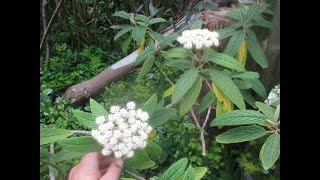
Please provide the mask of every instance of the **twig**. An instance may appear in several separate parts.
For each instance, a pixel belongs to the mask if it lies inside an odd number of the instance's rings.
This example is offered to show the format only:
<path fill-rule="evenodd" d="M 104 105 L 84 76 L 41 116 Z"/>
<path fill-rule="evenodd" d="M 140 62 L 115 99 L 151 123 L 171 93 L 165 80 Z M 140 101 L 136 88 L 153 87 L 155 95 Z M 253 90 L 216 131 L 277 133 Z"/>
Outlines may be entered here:
<path fill-rule="evenodd" d="M 91 132 L 89 131 L 77 130 L 73 130 L 74 133 L 81 134 L 91 135 Z"/>
<path fill-rule="evenodd" d="M 55 10 L 47 26 L 47 27 L 44 32 L 40 45 L 40 53 L 43 46 L 44 40 L 45 40 L 52 25 L 54 19 L 57 15 L 62 6 L 62 5 L 64 1 L 65 0 L 60 0 L 60 1 Z"/>
<path fill-rule="evenodd" d="M 145 180 L 145 178 L 139 176 L 127 170 L 124 171 L 133 177 L 139 180 Z"/>
<path fill-rule="evenodd" d="M 47 13 L 46 8 L 49 2 L 49 0 L 43 0 L 42 7 L 42 16 L 43 26 L 43 30 L 44 32 L 47 28 L 47 15 L 46 15 Z M 45 67 L 48 67 L 49 62 L 50 58 L 50 53 L 49 38 L 46 38 L 46 52 L 45 63 Z"/>
<path fill-rule="evenodd" d="M 163 75 L 169 82 L 173 87 L 174 84 L 172 82 L 162 70 L 158 64 L 156 63 L 155 63 L 157 68 L 158 68 L 161 73 L 162 75 L 163 73 Z"/>
<path fill-rule="evenodd" d="M 211 110 L 211 107 L 209 107 L 207 113 L 206 118 L 202 126 L 203 130 L 205 128 L 209 118 Z"/>
<path fill-rule="evenodd" d="M 53 155 L 55 152 L 54 147 L 54 143 L 51 143 L 50 146 L 50 153 Z M 49 170 L 50 174 L 49 172 L 49 176 L 50 180 L 55 180 L 55 177 L 53 173 Z"/>
<path fill-rule="evenodd" d="M 205 82 L 212 92 L 212 90 L 213 90 L 211 85 L 210 84 L 207 79 L 204 79 Z"/>
<path fill-rule="evenodd" d="M 46 160 L 40 159 L 40 162 L 47 164 L 51 166 L 56 169 L 59 173 L 60 175 L 61 173 L 62 179 L 62 180 L 66 180 L 66 178 L 63 172 L 59 167 L 52 163 Z"/>
<path fill-rule="evenodd" d="M 193 108 L 191 108 L 191 113 L 194 120 L 198 129 L 200 130 L 200 136 L 202 147 L 202 155 L 205 156 L 206 154 L 206 147 L 204 137 L 203 130 L 202 132 L 201 127 L 197 118 L 194 112 Z"/>

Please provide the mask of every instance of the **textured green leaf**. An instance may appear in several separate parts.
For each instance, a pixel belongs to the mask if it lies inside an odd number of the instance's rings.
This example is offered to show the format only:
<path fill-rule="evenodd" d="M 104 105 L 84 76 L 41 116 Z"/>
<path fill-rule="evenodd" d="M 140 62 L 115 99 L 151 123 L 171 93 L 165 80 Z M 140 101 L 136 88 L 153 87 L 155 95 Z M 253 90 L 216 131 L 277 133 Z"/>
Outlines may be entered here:
<path fill-rule="evenodd" d="M 133 28 L 132 31 L 132 36 L 134 40 L 135 40 L 137 45 L 140 45 L 142 41 L 145 37 L 147 28 L 142 26 L 137 26 Z"/>
<path fill-rule="evenodd" d="M 92 129 L 96 129 L 98 127 L 96 123 L 95 122 L 95 116 L 90 113 L 85 112 L 78 110 L 73 110 L 72 113 L 73 111 L 73 116 L 77 119 L 79 123 L 87 128 Z"/>
<path fill-rule="evenodd" d="M 220 71 L 214 69 L 209 72 L 210 74 L 210 76 L 213 81 L 226 96 L 239 108 L 242 109 L 246 109 L 244 101 L 239 89 L 229 77 Z"/>
<path fill-rule="evenodd" d="M 115 12 L 112 16 L 115 16 L 120 17 L 126 19 L 130 19 L 130 17 L 131 17 L 129 13 L 127 13 L 124 11 L 119 11 Z"/>
<path fill-rule="evenodd" d="M 260 96 L 264 99 L 268 98 L 267 97 L 267 94 L 263 84 L 262 83 L 259 79 L 247 79 L 246 81 L 250 83 L 252 87 L 253 90 Z"/>
<path fill-rule="evenodd" d="M 233 80 L 233 81 L 235 84 L 240 90 L 245 89 L 251 89 L 252 87 L 252 85 L 248 82 L 244 80 L 234 79 Z"/>
<path fill-rule="evenodd" d="M 261 123 L 265 121 L 266 121 L 267 118 L 262 114 L 256 111 L 250 110 L 235 110 L 233 111 L 224 113 L 217 117 L 211 122 L 210 126 L 228 126 L 243 125 L 247 125 Z"/>
<path fill-rule="evenodd" d="M 79 152 L 69 151 L 63 150 L 53 155 L 52 160 L 52 161 L 56 163 L 59 162 L 73 159 L 83 157 L 81 156 L 85 155 L 85 153 Z"/>
<path fill-rule="evenodd" d="M 40 131 L 40 145 L 51 143 L 52 143 L 59 140 L 64 139 L 72 135 L 74 132 L 70 130 L 61 129 L 47 128 L 41 128 Z"/>
<path fill-rule="evenodd" d="M 185 169 L 186 168 L 188 163 L 188 159 L 187 158 L 184 158 L 180 159 L 180 160 L 176 162 L 168 168 L 160 178 L 160 180 L 176 180 L 176 178 L 183 174 Z"/>
<path fill-rule="evenodd" d="M 149 56 L 143 64 L 138 76 L 139 79 L 143 79 L 147 73 L 151 70 L 153 65 L 155 61 L 155 57 L 152 55 L 153 56 Z"/>
<path fill-rule="evenodd" d="M 274 24 L 272 22 L 265 20 L 262 16 L 258 15 L 260 16 L 256 16 L 255 15 L 254 20 L 252 23 L 253 25 L 267 28 L 272 29 L 274 30 L 275 28 Z"/>
<path fill-rule="evenodd" d="M 154 128 L 160 126 L 172 118 L 175 118 L 176 116 L 177 111 L 173 108 L 159 108 L 161 109 L 156 109 L 153 114 L 152 114 L 148 123 L 150 123 L 148 124 Z"/>
<path fill-rule="evenodd" d="M 120 37 L 122 36 L 133 29 L 133 27 L 128 27 L 123 29 L 122 29 L 115 35 L 114 40 L 115 41 Z"/>
<path fill-rule="evenodd" d="M 262 68 L 266 68 L 268 67 L 268 63 L 265 55 L 264 52 L 261 47 L 257 40 L 257 39 L 253 31 L 252 30 L 248 30 L 247 32 L 248 36 L 246 39 L 247 43 L 247 46 L 250 53 L 252 57 Z"/>
<path fill-rule="evenodd" d="M 94 100 L 92 99 L 90 99 L 90 107 L 92 115 L 96 118 L 96 117 L 100 116 L 104 116 L 106 119 L 107 121 L 108 117 L 109 114 L 104 107 Z"/>
<path fill-rule="evenodd" d="M 102 150 L 103 147 L 99 144 L 98 143 L 93 137 L 89 136 L 84 136 L 80 137 L 76 137 L 64 139 L 58 142 L 58 144 L 62 146 L 66 151 L 70 151 L 82 153 L 94 152 Z"/>
<path fill-rule="evenodd" d="M 240 72 L 246 71 L 245 70 L 245 69 L 239 62 L 239 61 L 232 57 L 226 54 L 220 53 L 215 53 L 211 55 L 209 55 L 209 60 L 212 61 L 212 62 L 225 67 L 236 70 Z"/>
<path fill-rule="evenodd" d="M 250 79 L 256 79 L 260 77 L 259 73 L 250 71 L 245 71 L 247 72 L 243 72 L 232 75 L 233 78 Z"/>
<path fill-rule="evenodd" d="M 152 167 L 155 166 L 155 162 L 154 162 L 150 159 L 148 155 L 144 150 L 138 149 L 136 151 L 135 149 L 134 156 L 130 159 L 128 159 L 128 163 L 130 168 L 137 169 L 147 169 Z"/>
<path fill-rule="evenodd" d="M 202 86 L 202 81 L 199 77 L 194 83 L 192 86 L 185 95 L 184 95 L 182 100 L 180 104 L 179 116 L 181 117 L 185 115 L 191 108 L 196 101 L 198 96 L 199 96 L 200 91 Z"/>
<path fill-rule="evenodd" d="M 234 128 L 223 133 L 218 135 L 216 138 L 217 142 L 226 144 L 231 143 L 237 143 L 241 142 L 250 141 L 261 137 L 265 135 L 266 133 L 265 129 L 259 126 L 255 125 L 251 125 L 249 126 L 243 126 L 235 128 Z"/>
<path fill-rule="evenodd" d="M 280 104 L 278 104 L 274 114 L 273 119 L 274 122 L 278 122 L 279 121 L 280 113 Z"/>
<path fill-rule="evenodd" d="M 178 35 L 176 34 L 172 34 L 163 38 L 159 39 L 159 45 L 161 48 L 164 44 L 165 45 L 173 46 L 172 42 L 176 40 L 178 37 Z"/>
<path fill-rule="evenodd" d="M 196 167 L 194 168 L 195 174 L 195 178 L 196 180 L 200 180 L 206 173 L 208 169 L 205 167 Z"/>
<path fill-rule="evenodd" d="M 263 168 L 266 170 L 267 170 L 272 167 L 279 157 L 280 153 L 280 135 L 278 134 L 271 134 L 267 139 L 261 149 L 260 152 L 259 156 L 262 163 Z"/>
<path fill-rule="evenodd" d="M 232 37 L 230 39 L 223 53 L 228 54 L 230 56 L 234 57 L 237 53 L 240 47 L 242 42 L 245 40 L 245 36 L 246 36 L 244 31 L 242 30 L 238 30 L 238 31 L 234 33 Z"/>
<path fill-rule="evenodd" d="M 193 63 L 191 61 L 187 60 L 171 60 L 167 62 L 163 65 L 170 67 L 173 67 L 179 69 L 188 69 L 193 68 L 195 67 Z"/>
<path fill-rule="evenodd" d="M 255 106 L 255 101 L 256 101 L 252 94 L 251 95 L 250 90 L 240 89 L 240 91 L 245 101 L 249 104 L 254 108 L 258 108 Z"/>
<path fill-rule="evenodd" d="M 172 48 L 166 51 L 161 51 L 162 56 L 166 59 L 169 60 L 171 60 L 173 58 L 177 58 L 182 60 L 186 60 L 188 58 L 188 54 L 189 54 L 187 50 L 188 49 L 186 49 L 182 47 L 174 47 L 176 48 Z"/>
<path fill-rule="evenodd" d="M 216 97 L 213 91 L 209 91 L 202 99 L 201 103 L 200 104 L 197 109 L 197 112 L 201 113 L 202 112 L 212 105 L 216 99 Z"/>
<path fill-rule="evenodd" d="M 148 16 L 147 18 L 145 15 L 137 14 L 135 17 L 136 19 L 143 22 L 143 23 L 148 24 L 149 22 Z"/>
<path fill-rule="evenodd" d="M 109 28 L 116 29 L 122 29 L 132 27 L 131 25 L 127 24 L 123 24 L 119 25 L 113 25 Z"/>
<path fill-rule="evenodd" d="M 187 169 L 183 178 L 183 180 L 195 180 L 195 172 L 192 166 L 190 164 L 188 168 L 189 169 Z"/>
<path fill-rule="evenodd" d="M 199 72 L 197 69 L 193 68 L 188 70 L 182 75 L 181 75 L 176 84 L 176 87 L 173 92 L 172 97 L 172 102 L 175 103 L 179 101 L 186 93 L 191 87 L 196 80 L 198 76 Z"/>
<path fill-rule="evenodd" d="M 251 6 L 248 9 L 244 9 L 240 10 L 243 14 L 244 20 L 244 24 L 248 24 L 252 22 L 250 21 L 252 21 L 254 17 L 258 16 L 260 9 L 261 9 L 259 5 L 255 4 Z"/>
<path fill-rule="evenodd" d="M 188 128 L 196 128 L 196 126 L 192 123 L 183 123 L 184 126 Z"/>
<path fill-rule="evenodd" d="M 176 86 L 177 85 L 174 85 L 172 86 L 164 92 L 162 99 L 171 95 L 172 95 L 173 92 Z"/>
<path fill-rule="evenodd" d="M 244 21 L 243 17 L 241 17 L 239 8 L 238 10 L 232 10 L 227 12 L 226 15 L 226 16 L 234 19 L 238 21 L 243 24 L 244 22 Z"/>
<path fill-rule="evenodd" d="M 236 29 L 240 27 L 241 27 L 241 23 L 237 22 L 231 25 L 226 28 L 217 30 L 217 31 L 219 34 L 218 40 L 219 39 L 224 39 L 233 35 L 237 32 Z"/>
<path fill-rule="evenodd" d="M 143 150 L 150 156 L 154 156 L 152 157 L 159 156 L 162 152 L 162 148 L 157 144 L 151 141 L 148 141 L 148 143 L 145 149 Z"/>
<path fill-rule="evenodd" d="M 143 50 L 137 57 L 134 63 L 136 65 L 143 61 L 149 57 L 154 53 L 154 49 L 150 48 L 147 48 Z"/>
<path fill-rule="evenodd" d="M 149 114 L 149 115 L 153 113 L 156 108 L 157 104 L 157 95 L 155 92 L 144 105 L 142 108 L 142 110 L 148 112 Z"/>
<path fill-rule="evenodd" d="M 130 46 L 131 40 L 132 42 L 132 38 L 131 33 L 122 43 L 122 48 L 121 46 L 122 52 L 123 54 L 127 54 Z"/>
<path fill-rule="evenodd" d="M 256 102 L 255 104 L 259 109 L 269 120 L 273 120 L 275 112 L 275 109 L 272 107 L 264 103 L 260 102 Z"/>
<path fill-rule="evenodd" d="M 149 21 L 149 25 L 155 24 L 158 23 L 166 22 L 168 21 L 162 18 L 154 18 Z"/>
<path fill-rule="evenodd" d="M 44 159 L 50 161 L 51 157 L 53 156 L 50 152 L 46 150 L 40 149 L 40 159 Z"/>
<path fill-rule="evenodd" d="M 201 29 L 202 27 L 202 21 L 200 19 L 196 19 L 195 21 L 190 24 L 190 28 L 191 30 L 194 29 Z"/>

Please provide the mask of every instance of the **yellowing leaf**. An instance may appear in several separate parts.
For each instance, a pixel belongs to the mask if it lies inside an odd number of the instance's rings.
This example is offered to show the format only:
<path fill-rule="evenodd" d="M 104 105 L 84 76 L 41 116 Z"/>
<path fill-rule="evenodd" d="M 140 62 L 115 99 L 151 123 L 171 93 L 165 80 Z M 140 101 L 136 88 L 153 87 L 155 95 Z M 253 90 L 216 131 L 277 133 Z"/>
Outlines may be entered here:
<path fill-rule="evenodd" d="M 247 57 L 247 44 L 245 40 L 244 40 L 241 45 L 238 52 L 237 57 L 237 58 L 239 61 L 241 65 L 245 66 Z"/>
<path fill-rule="evenodd" d="M 145 40 L 144 37 L 140 45 L 140 46 L 137 51 L 138 51 L 138 55 L 139 54 L 144 50 L 145 44 Z"/>
<path fill-rule="evenodd" d="M 167 97 L 171 95 L 172 95 L 173 92 L 176 86 L 177 85 L 174 85 L 172 86 L 164 92 L 162 99 L 163 98 Z"/>
<path fill-rule="evenodd" d="M 225 112 L 229 112 L 233 110 L 234 109 L 234 105 L 233 104 L 227 96 L 219 89 L 217 85 L 215 85 L 212 81 L 212 87 L 214 92 L 216 96 L 218 101 L 217 102 L 217 107 L 216 112 L 217 116 L 224 113 Z"/>
<path fill-rule="evenodd" d="M 153 35 L 148 32 L 148 34 L 155 42 L 156 40 L 156 39 Z"/>
<path fill-rule="evenodd" d="M 148 140 L 149 140 L 151 141 L 155 139 L 157 135 L 157 131 L 153 129 L 149 135 L 148 136 Z"/>
<path fill-rule="evenodd" d="M 216 115 L 217 117 L 225 112 L 223 108 L 223 102 L 221 102 L 217 101 L 216 110 Z"/>

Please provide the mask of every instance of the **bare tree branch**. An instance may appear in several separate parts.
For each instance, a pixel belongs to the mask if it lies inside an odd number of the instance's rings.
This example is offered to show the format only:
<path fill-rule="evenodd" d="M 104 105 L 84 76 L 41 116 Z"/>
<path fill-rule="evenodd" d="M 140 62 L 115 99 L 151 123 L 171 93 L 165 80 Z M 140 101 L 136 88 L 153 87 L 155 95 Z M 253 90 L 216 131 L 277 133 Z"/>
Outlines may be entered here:
<path fill-rule="evenodd" d="M 50 146 L 50 153 L 53 155 L 55 152 L 54 147 L 54 143 L 51 143 Z M 49 170 L 50 174 L 49 172 L 49 176 L 50 180 L 55 180 L 55 177 L 53 173 Z"/>

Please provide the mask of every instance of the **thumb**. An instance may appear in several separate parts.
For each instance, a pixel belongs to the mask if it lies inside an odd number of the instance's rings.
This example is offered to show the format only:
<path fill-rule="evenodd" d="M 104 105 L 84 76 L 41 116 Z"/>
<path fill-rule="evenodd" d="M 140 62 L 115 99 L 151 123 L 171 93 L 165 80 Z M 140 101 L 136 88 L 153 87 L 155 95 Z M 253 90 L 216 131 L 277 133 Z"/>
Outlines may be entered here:
<path fill-rule="evenodd" d="M 99 179 L 101 180 L 118 180 L 121 174 L 121 173 L 123 166 L 123 161 L 120 159 L 116 159 L 115 161 L 111 162 L 111 163 L 108 168 L 107 172 Z"/>

